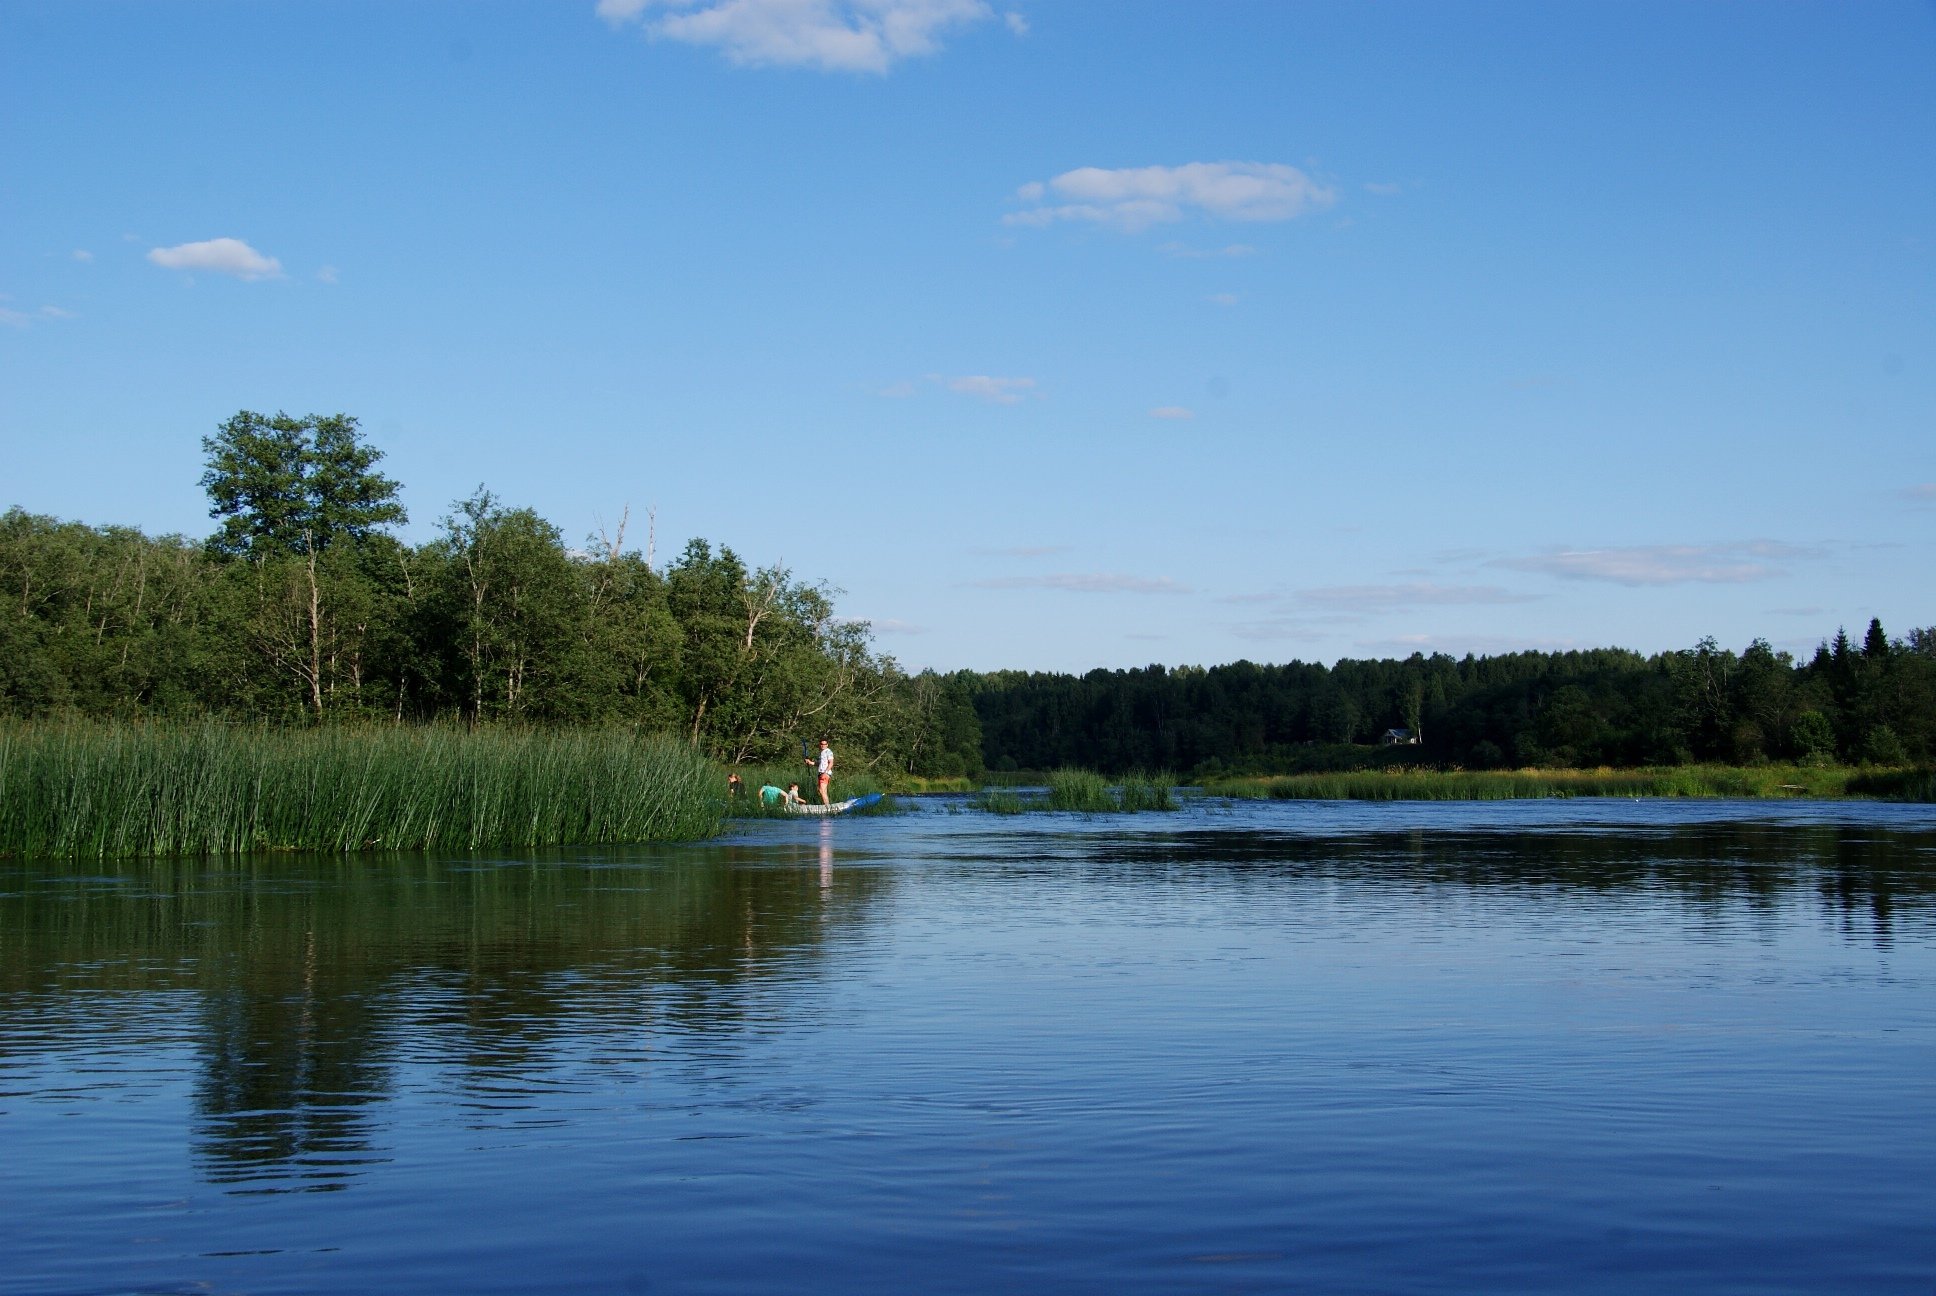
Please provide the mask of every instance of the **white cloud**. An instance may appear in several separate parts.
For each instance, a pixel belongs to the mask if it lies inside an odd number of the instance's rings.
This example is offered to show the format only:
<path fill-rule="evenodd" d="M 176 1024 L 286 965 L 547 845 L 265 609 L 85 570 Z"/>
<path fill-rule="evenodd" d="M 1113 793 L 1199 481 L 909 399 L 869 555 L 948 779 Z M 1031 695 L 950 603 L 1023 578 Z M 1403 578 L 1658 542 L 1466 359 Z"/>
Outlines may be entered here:
<path fill-rule="evenodd" d="M 746 66 L 800 66 L 832 71 L 883 73 L 901 59 L 935 53 L 942 33 L 993 18 L 994 12 L 984 0 L 599 0 L 596 13 L 614 26 L 639 22 L 652 36 L 720 49 L 730 62 Z"/>
<path fill-rule="evenodd" d="M 1238 294 L 1227 292 L 1221 292 L 1206 296 L 1205 300 L 1213 304 L 1227 307 L 1234 306 L 1239 300 Z"/>
<path fill-rule="evenodd" d="M 324 265 L 316 271 L 316 279 L 325 284 L 334 285 L 339 282 L 339 270 L 333 265 Z"/>
<path fill-rule="evenodd" d="M 75 249 L 71 254 L 73 260 L 84 263 L 90 262 L 94 260 L 94 254 L 90 251 L 83 249 Z"/>
<path fill-rule="evenodd" d="M 42 317 L 50 319 L 65 320 L 78 318 L 78 314 L 71 310 L 52 305 L 47 305 L 40 308 L 39 313 Z"/>
<path fill-rule="evenodd" d="M 4 306 L 0 306 L 0 326 L 16 328 L 26 328 L 30 321 L 30 316 L 18 310 Z"/>
<path fill-rule="evenodd" d="M 903 380 L 878 390 L 877 395 L 885 398 L 902 399 L 913 396 L 915 392 L 915 386 L 912 382 Z"/>
<path fill-rule="evenodd" d="M 1903 488 L 1900 493 L 1905 498 L 1913 502 L 1925 504 L 1936 503 L 1936 483 L 1922 483 Z"/>
<path fill-rule="evenodd" d="M 1035 379 L 1028 377 L 1001 377 L 985 375 L 972 375 L 940 379 L 949 390 L 959 393 L 974 396 L 992 403 L 1007 405 L 1017 404 L 1027 395 L 1033 393 L 1037 385 Z"/>
<path fill-rule="evenodd" d="M 263 255 L 241 240 L 226 237 L 151 250 L 146 256 L 150 262 L 163 268 L 224 274 L 248 281 L 282 277 L 282 267 L 277 259 Z"/>
<path fill-rule="evenodd" d="M 1042 203 L 1053 195 L 1055 201 L 1006 216 L 1006 224 L 1044 226 L 1063 220 L 1100 223 L 1131 231 L 1162 223 L 1174 223 L 1194 214 L 1217 219 L 1253 222 L 1286 220 L 1308 211 L 1328 208 L 1336 201 L 1336 191 L 1286 164 L 1243 162 L 1197 162 L 1175 167 L 1156 166 L 1110 169 L 1089 166 L 1065 172 L 1048 181 L 1025 184 L 1016 191 L 1023 203 Z"/>
<path fill-rule="evenodd" d="M 1363 187 L 1369 193 L 1379 196 L 1394 196 L 1402 192 L 1402 186 L 1396 183 L 1374 182 L 1366 182 Z"/>
<path fill-rule="evenodd" d="M 1010 11 L 1003 15 L 1004 21 L 1010 32 L 1019 37 L 1027 35 L 1030 30 L 1030 26 L 1026 18 L 1018 12 Z"/>
<path fill-rule="evenodd" d="M 1191 593 L 1190 588 L 1166 577 L 1146 577 L 1116 573 L 1061 573 L 1049 575 L 1000 577 L 968 582 L 974 588 L 1001 590 L 1040 589 L 1066 592 L 1091 593 L 1184 594 Z"/>
<path fill-rule="evenodd" d="M 1150 416 L 1157 419 L 1174 420 L 1188 420 L 1194 418 L 1194 412 L 1186 407 L 1176 406 L 1162 406 L 1153 408 L 1149 412 Z"/>
<path fill-rule="evenodd" d="M 1786 573 L 1773 563 L 1784 560 L 1816 556 L 1812 550 L 1772 541 L 1761 540 L 1707 545 L 1664 545 L 1572 550 L 1553 549 L 1538 555 L 1493 560 L 1492 565 L 1541 573 L 1569 580 L 1601 581 L 1635 587 L 1687 583 L 1743 583 L 1778 578 Z"/>

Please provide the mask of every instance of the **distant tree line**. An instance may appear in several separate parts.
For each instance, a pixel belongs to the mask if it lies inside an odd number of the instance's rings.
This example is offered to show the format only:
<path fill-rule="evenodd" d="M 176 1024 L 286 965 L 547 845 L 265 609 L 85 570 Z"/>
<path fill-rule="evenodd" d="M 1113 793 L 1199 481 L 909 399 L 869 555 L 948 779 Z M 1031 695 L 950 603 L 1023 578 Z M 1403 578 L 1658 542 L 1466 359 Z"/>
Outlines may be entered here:
<path fill-rule="evenodd" d="M 1840 630 L 1804 662 L 1757 639 L 1737 655 L 1708 638 L 1688 649 L 1649 656 L 1618 649 L 1457 657 L 1415 654 L 1404 660 L 1342 660 L 1332 667 L 1302 663 L 1093 671 L 1081 676 L 1012 672 L 953 677 L 970 688 L 982 726 L 984 756 L 991 768 L 1049 769 L 1072 764 L 1113 772 L 1133 770 L 1292 772 L 1392 763 L 1457 765 L 1469 768 L 1542 765 L 1583 767 L 1765 762 L 1905 764 L 1936 755 L 1936 629 L 1918 629 L 1894 640 L 1873 620 L 1859 646 Z M 1388 730 L 1410 731 L 1388 746 L 1383 741 Z"/>
<path fill-rule="evenodd" d="M 927 672 L 911 676 L 871 647 L 866 626 L 836 616 L 830 590 L 777 567 L 751 568 L 729 548 L 694 539 L 663 568 L 625 542 L 625 530 L 571 547 L 552 523 L 483 489 L 453 504 L 432 541 L 411 547 L 387 529 L 407 519 L 380 458 L 349 416 L 265 416 L 244 410 L 206 439 L 204 485 L 220 528 L 205 541 L 65 522 L 13 508 L 0 517 L 0 714 L 16 716 L 175 717 L 209 714 L 275 722 L 617 724 L 677 734 L 725 761 L 797 759 L 800 740 L 831 736 L 848 762 L 923 774 L 960 774 L 981 766 L 979 725 L 965 684 Z"/>

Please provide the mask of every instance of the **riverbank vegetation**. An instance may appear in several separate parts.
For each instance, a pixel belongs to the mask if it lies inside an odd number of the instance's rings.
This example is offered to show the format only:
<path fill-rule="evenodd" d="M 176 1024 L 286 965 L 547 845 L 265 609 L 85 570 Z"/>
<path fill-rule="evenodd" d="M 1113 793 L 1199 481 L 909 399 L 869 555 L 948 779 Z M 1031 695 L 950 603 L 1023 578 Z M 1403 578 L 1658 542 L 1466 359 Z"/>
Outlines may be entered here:
<path fill-rule="evenodd" d="M 1489 800 L 1576 797 L 1670 797 L 1760 799 L 1867 797 L 1904 800 L 1880 774 L 1844 768 L 1780 766 L 1740 767 L 1692 765 L 1623 770 L 1595 769 L 1446 770 L 1399 768 L 1208 780 L 1202 788 L 1207 795 L 1254 799 L 1446 800 Z"/>
<path fill-rule="evenodd" d="M 454 850 L 704 838 L 718 831 L 725 800 L 714 764 L 682 742 L 615 726 L 569 730 L 434 726 L 292 729 L 205 721 L 186 723 L 14 723 L 0 728 L 0 854 L 92 858 L 215 854 L 262 850 Z"/>
<path fill-rule="evenodd" d="M 801 741 L 829 737 L 840 754 L 839 785 L 860 774 L 958 777 L 981 767 L 979 726 L 965 684 L 930 673 L 910 674 L 871 646 L 867 625 L 836 615 L 833 590 L 776 566 L 749 566 L 731 548 L 693 539 L 668 562 L 657 556 L 649 517 L 640 529 L 623 513 L 616 528 L 572 545 L 554 524 L 483 489 L 452 504 L 429 541 L 406 545 L 391 530 L 405 520 L 396 483 L 379 472 L 381 458 L 348 416 L 268 416 L 242 411 L 206 439 L 203 483 L 219 527 L 206 541 L 55 520 L 13 508 L 0 517 L 0 716 L 156 720 L 209 718 L 306 727 L 443 724 L 602 728 L 612 726 L 672 735 L 724 764 L 786 761 Z"/>
<path fill-rule="evenodd" d="M 1176 810 L 1179 806 L 1172 779 L 1166 775 L 1135 774 L 1114 782 L 1091 770 L 1068 768 L 1048 772 L 1043 778 L 1042 791 L 1021 790 L 1011 786 L 990 786 L 971 803 L 980 809 L 997 814 L 1013 814 L 1031 811 L 1093 813 L 1129 813 Z"/>

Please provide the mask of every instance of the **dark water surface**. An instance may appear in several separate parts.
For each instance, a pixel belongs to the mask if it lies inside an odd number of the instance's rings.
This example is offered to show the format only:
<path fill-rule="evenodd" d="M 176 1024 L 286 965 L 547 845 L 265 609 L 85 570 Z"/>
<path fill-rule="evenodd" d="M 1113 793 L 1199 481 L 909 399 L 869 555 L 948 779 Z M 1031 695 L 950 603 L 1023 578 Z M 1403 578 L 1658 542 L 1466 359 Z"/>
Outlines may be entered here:
<path fill-rule="evenodd" d="M 916 815 L 819 823 L 757 822 L 719 844 L 490 857 L 274 858 L 100 866 L 0 861 L 0 1293 L 758 1292 L 1936 1292 L 1936 808 L 1661 802 L 1199 805 L 1178 815 L 988 817 L 931 801 Z"/>

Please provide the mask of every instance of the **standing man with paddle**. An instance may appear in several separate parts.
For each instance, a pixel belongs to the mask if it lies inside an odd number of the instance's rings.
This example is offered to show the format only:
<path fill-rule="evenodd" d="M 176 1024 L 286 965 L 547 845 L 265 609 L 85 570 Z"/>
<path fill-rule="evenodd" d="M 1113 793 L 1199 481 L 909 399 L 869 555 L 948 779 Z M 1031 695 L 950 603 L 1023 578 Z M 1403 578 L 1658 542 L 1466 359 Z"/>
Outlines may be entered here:
<path fill-rule="evenodd" d="M 816 765 L 819 797 L 823 806 L 829 805 L 829 785 L 835 757 L 827 740 L 823 737 L 820 741 L 820 748 L 817 762 L 809 761 Z"/>

